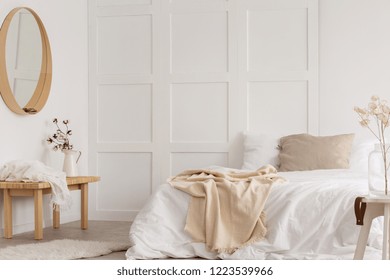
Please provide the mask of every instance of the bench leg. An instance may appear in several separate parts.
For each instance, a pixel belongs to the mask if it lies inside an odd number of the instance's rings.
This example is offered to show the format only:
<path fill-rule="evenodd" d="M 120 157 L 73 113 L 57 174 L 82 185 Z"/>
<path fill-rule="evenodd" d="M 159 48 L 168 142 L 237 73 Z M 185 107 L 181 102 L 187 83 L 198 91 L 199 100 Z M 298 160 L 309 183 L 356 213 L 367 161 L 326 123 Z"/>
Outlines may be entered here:
<path fill-rule="evenodd" d="M 384 260 L 388 260 L 389 258 L 389 231 L 390 227 L 389 223 L 390 213 L 390 205 L 387 203 L 386 202 L 384 209 L 384 219 L 383 238 L 382 259 Z"/>
<path fill-rule="evenodd" d="M 41 189 L 37 190 L 34 190 L 34 213 L 35 229 L 34 238 L 38 240 L 39 240 L 43 239 L 43 210 L 42 206 L 43 202 L 43 194 Z"/>
<path fill-rule="evenodd" d="M 88 229 L 88 184 L 81 184 L 80 188 L 81 192 L 81 229 L 85 230 Z"/>
<path fill-rule="evenodd" d="M 54 229 L 58 229 L 60 226 L 60 206 L 56 204 L 55 203 L 53 210 L 53 227 Z"/>
<path fill-rule="evenodd" d="M 10 194 L 10 190 L 8 189 L 4 189 L 3 193 L 4 207 L 4 237 L 8 239 L 12 238 L 12 233 L 13 235 L 12 229 L 13 225 L 12 224 L 12 198 Z"/>

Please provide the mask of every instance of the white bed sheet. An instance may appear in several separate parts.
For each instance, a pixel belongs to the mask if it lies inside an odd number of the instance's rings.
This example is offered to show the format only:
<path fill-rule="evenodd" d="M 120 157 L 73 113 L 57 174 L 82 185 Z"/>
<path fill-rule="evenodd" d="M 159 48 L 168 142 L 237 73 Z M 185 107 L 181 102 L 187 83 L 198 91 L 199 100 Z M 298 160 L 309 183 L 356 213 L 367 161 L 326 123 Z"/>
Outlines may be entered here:
<path fill-rule="evenodd" d="M 199 257 L 209 259 L 352 259 L 357 241 L 360 228 L 356 223 L 353 206 L 356 196 L 367 194 L 367 174 L 354 172 L 349 170 L 317 170 L 315 171 L 279 172 L 281 176 L 287 179 L 287 183 L 273 186 L 265 207 L 265 212 L 267 216 L 266 223 L 268 231 L 265 239 L 238 250 L 232 254 L 219 254 L 208 252 L 203 243 L 194 243 L 184 229 L 187 211 L 190 198 L 186 193 L 173 188 L 168 184 L 161 185 L 138 215 L 131 226 L 129 235 L 132 246 L 126 253 L 127 259 L 184 258 L 192 258 Z M 382 229 L 383 220 L 379 218 L 374 220 L 372 226 L 364 259 L 381 259 Z M 213 167 L 220 171 L 229 169 L 221 167 Z"/>

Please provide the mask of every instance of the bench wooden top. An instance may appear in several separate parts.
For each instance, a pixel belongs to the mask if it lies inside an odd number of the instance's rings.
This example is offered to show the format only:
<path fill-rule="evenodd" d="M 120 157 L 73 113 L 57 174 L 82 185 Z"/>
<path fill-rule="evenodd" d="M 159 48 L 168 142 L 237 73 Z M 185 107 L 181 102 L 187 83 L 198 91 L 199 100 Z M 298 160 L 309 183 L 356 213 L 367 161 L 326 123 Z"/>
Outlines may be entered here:
<path fill-rule="evenodd" d="M 386 204 L 390 203 L 390 197 L 383 197 L 377 196 L 379 197 L 373 196 L 367 196 L 362 199 L 362 202 L 369 203 L 382 203 Z"/>
<path fill-rule="evenodd" d="M 22 182 L 4 181 L 0 181 L 0 189 L 46 189 L 51 187 L 49 183 L 47 182 Z M 68 186 L 82 184 L 91 183 L 96 182 L 100 180 L 100 177 L 96 176 L 79 176 L 75 177 L 68 177 L 66 178 Z"/>

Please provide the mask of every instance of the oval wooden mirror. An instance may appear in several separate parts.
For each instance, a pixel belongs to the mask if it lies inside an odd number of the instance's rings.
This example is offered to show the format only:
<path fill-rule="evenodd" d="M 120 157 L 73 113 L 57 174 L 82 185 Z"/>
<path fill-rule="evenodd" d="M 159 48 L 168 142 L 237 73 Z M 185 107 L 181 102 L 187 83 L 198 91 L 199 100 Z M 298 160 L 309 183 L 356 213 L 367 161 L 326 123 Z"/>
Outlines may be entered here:
<path fill-rule="evenodd" d="M 44 106 L 48 98 L 50 90 L 52 75 L 52 60 L 49 42 L 46 31 L 42 22 L 39 17 L 32 9 L 24 7 L 20 7 L 14 9 L 8 14 L 3 23 L 0 32 L 0 92 L 3 99 L 10 110 L 18 114 L 34 114 L 40 111 Z"/>

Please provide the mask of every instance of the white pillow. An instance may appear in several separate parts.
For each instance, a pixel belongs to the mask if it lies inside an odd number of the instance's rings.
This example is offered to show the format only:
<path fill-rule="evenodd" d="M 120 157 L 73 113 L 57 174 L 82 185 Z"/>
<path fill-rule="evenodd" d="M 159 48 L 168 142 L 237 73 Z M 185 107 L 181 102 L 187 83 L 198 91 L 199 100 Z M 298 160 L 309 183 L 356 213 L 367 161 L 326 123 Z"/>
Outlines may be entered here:
<path fill-rule="evenodd" d="M 373 137 L 372 139 L 368 139 L 356 138 L 355 139 L 352 146 L 350 160 L 350 170 L 361 172 L 368 172 L 368 157 L 370 152 L 374 150 L 374 148 L 375 144 L 379 143 L 379 141 Z"/>
<path fill-rule="evenodd" d="M 279 154 L 278 146 L 279 142 L 279 138 L 271 136 L 264 134 L 249 132 L 244 132 L 244 152 L 242 169 L 249 170 L 255 170 L 267 164 L 273 165 L 274 167 L 278 168 L 279 164 L 278 154 Z"/>

